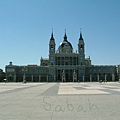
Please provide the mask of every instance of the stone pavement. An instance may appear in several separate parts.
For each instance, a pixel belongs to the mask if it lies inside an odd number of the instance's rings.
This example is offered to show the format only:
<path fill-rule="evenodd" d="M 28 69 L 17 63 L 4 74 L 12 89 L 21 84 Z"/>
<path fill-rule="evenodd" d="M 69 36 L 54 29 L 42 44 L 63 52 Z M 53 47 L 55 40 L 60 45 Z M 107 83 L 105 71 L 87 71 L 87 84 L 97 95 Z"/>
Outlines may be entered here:
<path fill-rule="evenodd" d="M 0 120 L 120 120 L 120 83 L 116 82 L 104 83 L 90 82 L 92 83 L 89 82 L 85 83 L 25 83 L 27 84 L 19 83 L 0 83 Z"/>

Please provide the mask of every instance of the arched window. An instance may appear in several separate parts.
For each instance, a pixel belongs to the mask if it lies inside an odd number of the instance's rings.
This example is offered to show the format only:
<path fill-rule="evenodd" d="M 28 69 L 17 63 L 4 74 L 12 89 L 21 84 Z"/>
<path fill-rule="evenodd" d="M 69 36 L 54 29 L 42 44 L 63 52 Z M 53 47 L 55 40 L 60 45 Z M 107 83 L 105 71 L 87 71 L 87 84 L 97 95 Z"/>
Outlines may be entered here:
<path fill-rule="evenodd" d="M 80 48 L 83 48 L 83 45 L 81 45 Z"/>

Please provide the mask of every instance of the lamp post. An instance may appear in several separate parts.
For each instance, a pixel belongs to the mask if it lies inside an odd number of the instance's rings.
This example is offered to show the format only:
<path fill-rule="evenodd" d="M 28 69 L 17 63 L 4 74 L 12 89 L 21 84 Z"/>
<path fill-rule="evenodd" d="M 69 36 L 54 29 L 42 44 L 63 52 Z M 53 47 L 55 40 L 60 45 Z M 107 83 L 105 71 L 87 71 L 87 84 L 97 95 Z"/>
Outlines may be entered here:
<path fill-rule="evenodd" d="M 24 72 L 23 79 L 23 83 L 26 83 L 26 77 L 25 73 L 27 70 L 27 68 L 25 67 L 23 67 L 22 70 Z"/>

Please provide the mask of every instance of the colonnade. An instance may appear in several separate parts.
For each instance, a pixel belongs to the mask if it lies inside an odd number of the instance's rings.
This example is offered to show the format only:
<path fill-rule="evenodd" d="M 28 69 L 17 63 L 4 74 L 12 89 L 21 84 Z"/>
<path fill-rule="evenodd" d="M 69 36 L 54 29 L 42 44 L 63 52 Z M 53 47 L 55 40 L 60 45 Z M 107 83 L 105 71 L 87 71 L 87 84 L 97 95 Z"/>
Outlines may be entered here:
<path fill-rule="evenodd" d="M 65 81 L 70 82 L 74 82 L 79 80 L 78 75 L 78 71 L 76 70 L 77 71 L 71 70 L 66 70 L 63 76 L 62 75 L 63 70 L 56 70 L 56 74 L 54 76 L 50 77 L 49 75 L 33 75 L 33 74 L 29 76 L 29 77 L 29 81 L 34 82 L 36 80 L 38 82 L 44 81 L 43 77 L 44 79 L 45 77 L 45 81 L 48 82 L 49 82 L 50 78 L 51 78 L 51 81 L 55 81 L 54 82 L 61 79 L 62 80 L 61 82 Z M 114 73 L 110 74 L 100 74 L 92 75 L 94 74 L 89 74 L 89 78 L 90 82 L 95 81 L 94 79 L 96 78 L 96 82 L 97 81 L 99 82 L 100 80 L 107 81 L 107 80 L 114 81 L 116 80 L 116 77 Z M 11 74 L 6 76 L 7 80 L 12 82 L 16 82 L 17 76 L 16 74 Z M 86 77 L 83 73 L 82 78 L 83 83 L 86 79 Z M 24 80 L 24 78 L 25 77 L 25 80 L 28 76 L 28 75 L 23 76 L 25 75 L 23 73 L 22 77 L 23 77 L 22 79 Z M 120 75 L 118 76 L 119 78 L 117 79 L 120 79 Z"/>
<path fill-rule="evenodd" d="M 108 74 L 104 74 L 104 76 L 102 73 L 103 79 L 103 80 L 107 81 Z M 113 73 L 111 74 L 112 80 L 113 81 L 115 81 L 115 74 Z M 97 74 L 97 81 L 99 82 L 101 79 L 100 80 L 101 74 Z M 93 76 L 94 75 L 90 74 L 90 82 L 94 81 L 93 80 Z"/>
<path fill-rule="evenodd" d="M 55 65 L 78 65 L 78 57 L 56 57 L 56 61 Z"/>

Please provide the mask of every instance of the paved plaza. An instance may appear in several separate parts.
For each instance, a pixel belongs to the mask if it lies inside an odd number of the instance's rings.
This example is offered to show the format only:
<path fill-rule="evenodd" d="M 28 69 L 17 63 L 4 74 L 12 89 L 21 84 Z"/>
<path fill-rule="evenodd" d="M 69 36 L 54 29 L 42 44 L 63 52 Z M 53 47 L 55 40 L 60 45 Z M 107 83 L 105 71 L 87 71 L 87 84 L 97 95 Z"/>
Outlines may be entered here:
<path fill-rule="evenodd" d="M 120 120 L 120 83 L 116 82 L 101 83 L 95 82 L 90 82 L 82 83 L 84 82 L 80 83 L 25 83 L 27 84 L 21 83 L 0 83 L 0 120 Z"/>

